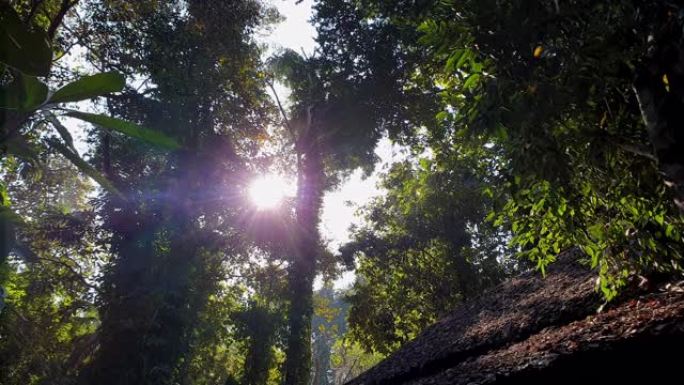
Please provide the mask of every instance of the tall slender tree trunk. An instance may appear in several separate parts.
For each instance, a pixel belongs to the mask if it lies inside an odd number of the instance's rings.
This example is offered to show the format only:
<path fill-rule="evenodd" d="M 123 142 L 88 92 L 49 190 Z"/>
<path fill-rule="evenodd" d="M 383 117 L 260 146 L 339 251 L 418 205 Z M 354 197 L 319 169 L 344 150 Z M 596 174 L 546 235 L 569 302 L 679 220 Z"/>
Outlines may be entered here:
<path fill-rule="evenodd" d="M 113 206 L 109 225 L 113 234 L 112 246 L 118 260 L 106 274 L 105 293 L 101 314 L 102 322 L 99 329 L 99 346 L 94 358 L 80 375 L 79 384 L 122 385 L 166 385 L 172 383 L 179 363 L 188 342 L 187 334 L 196 315 L 192 312 L 201 305 L 197 296 L 191 295 L 195 276 L 191 273 L 199 269 L 197 255 L 201 247 L 197 241 L 191 215 L 193 200 L 191 192 L 197 190 L 199 182 L 190 151 L 182 155 L 179 163 L 188 167 L 180 174 L 165 178 L 169 180 L 177 179 L 177 183 L 172 183 L 161 201 L 151 203 L 154 207 L 148 211 L 141 208 L 141 202 L 127 203 L 122 211 Z M 168 251 L 161 251 L 158 245 L 161 233 L 167 233 L 170 240 Z"/>
<path fill-rule="evenodd" d="M 274 321 L 275 316 L 269 309 L 267 305 L 253 303 L 247 311 L 249 315 L 247 323 L 249 340 L 247 352 L 244 367 L 243 385 L 267 385 L 270 370 L 274 360 L 273 347 L 276 330 Z"/>
<path fill-rule="evenodd" d="M 324 175 L 323 164 L 316 134 L 315 124 L 309 124 L 298 144 L 300 157 L 298 175 L 298 189 L 296 206 L 297 239 L 292 262 L 289 266 L 288 273 L 290 294 L 288 321 L 289 327 L 284 374 L 284 385 L 309 385 L 311 372 L 311 324 L 313 312 L 313 283 L 315 276 L 317 259 L 321 248 L 318 226 L 324 183 Z"/>

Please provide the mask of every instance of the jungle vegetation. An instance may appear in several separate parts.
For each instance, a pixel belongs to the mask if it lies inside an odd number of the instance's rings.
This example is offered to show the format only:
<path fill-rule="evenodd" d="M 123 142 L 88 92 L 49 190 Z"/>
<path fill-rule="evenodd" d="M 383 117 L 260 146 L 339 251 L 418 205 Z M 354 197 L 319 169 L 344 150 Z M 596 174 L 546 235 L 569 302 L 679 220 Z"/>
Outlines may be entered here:
<path fill-rule="evenodd" d="M 401 346 L 453 308 L 522 270 L 537 269 L 540 275 L 564 249 L 579 248 L 596 274 L 596 289 L 610 302 L 628 283 L 681 276 L 684 247 L 684 8 L 675 2 L 583 0 L 314 0 L 317 49 L 312 55 L 285 49 L 270 53 L 258 38 L 282 20 L 275 5 L 265 0 L 198 1 L 52 0 L 0 0 L 0 383 L 10 385 L 44 384 L 157 385 L 341 385 Z M 379 172 L 381 194 L 357 210 L 363 224 L 350 228 L 350 241 L 332 251 L 319 230 L 323 198 L 359 169 L 367 175 Z M 253 183 L 266 175 L 291 180 L 296 192 L 262 208 L 254 200 Z M 402 147 L 408 156 L 379 171 L 375 147 L 383 139 Z M 343 290 L 334 289 L 334 278 L 353 270 L 355 283 Z"/>

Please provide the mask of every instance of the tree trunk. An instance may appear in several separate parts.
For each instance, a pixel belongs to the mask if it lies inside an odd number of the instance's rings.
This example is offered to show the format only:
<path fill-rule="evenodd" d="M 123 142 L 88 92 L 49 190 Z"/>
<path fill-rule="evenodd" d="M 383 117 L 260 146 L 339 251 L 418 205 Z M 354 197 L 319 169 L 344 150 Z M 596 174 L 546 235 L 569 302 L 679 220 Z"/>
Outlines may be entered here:
<path fill-rule="evenodd" d="M 318 230 L 318 225 L 323 189 L 324 171 L 320 152 L 315 134 L 314 125 L 310 124 L 298 144 L 301 156 L 298 173 L 298 190 L 296 206 L 297 239 L 292 262 L 289 267 L 288 272 L 290 291 L 290 301 L 288 318 L 289 330 L 284 371 L 284 385 L 309 385 L 311 372 L 311 323 L 313 311 L 313 282 L 315 277 L 316 261 L 320 251 L 320 236 Z"/>
<path fill-rule="evenodd" d="M 248 333 L 249 339 L 248 350 L 245 361 L 244 370 L 243 385 L 267 385 L 270 370 L 273 363 L 274 354 L 272 350 L 276 331 L 274 321 L 275 315 L 269 311 L 268 306 L 261 305 L 254 303 L 250 307 L 246 312 Z"/>
<path fill-rule="evenodd" d="M 94 358 L 80 375 L 79 384 L 121 385 L 126 384 L 164 385 L 172 383 L 182 356 L 187 350 L 188 334 L 202 300 L 193 288 L 194 273 L 200 270 L 197 255 L 203 246 L 197 241 L 196 232 L 191 217 L 193 198 L 190 194 L 198 188 L 198 171 L 193 169 L 194 161 L 187 153 L 179 163 L 188 167 L 182 174 L 171 176 L 168 180 L 178 179 L 167 191 L 166 197 L 158 201 L 144 202 L 152 207 L 148 211 L 141 208 L 142 202 L 127 203 L 124 210 L 116 210 L 113 204 L 110 211 L 109 225 L 113 235 L 112 248 L 118 260 L 106 274 L 105 289 L 101 311 L 102 322 L 99 328 L 99 346 Z M 167 251 L 161 251 L 157 245 L 162 232 L 168 232 L 169 243 Z"/>

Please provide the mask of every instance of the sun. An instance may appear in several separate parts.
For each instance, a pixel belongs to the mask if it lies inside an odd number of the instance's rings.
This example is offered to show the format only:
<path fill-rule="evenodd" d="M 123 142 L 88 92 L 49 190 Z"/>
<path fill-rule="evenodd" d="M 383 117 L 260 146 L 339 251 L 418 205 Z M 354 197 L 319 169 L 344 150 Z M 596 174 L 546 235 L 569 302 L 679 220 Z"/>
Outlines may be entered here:
<path fill-rule="evenodd" d="M 262 210 L 267 209 L 271 209 L 277 207 L 285 198 L 293 195 L 294 186 L 281 176 L 273 174 L 267 174 L 259 177 L 252 181 L 249 188 L 249 195 L 252 202 L 257 208 Z"/>

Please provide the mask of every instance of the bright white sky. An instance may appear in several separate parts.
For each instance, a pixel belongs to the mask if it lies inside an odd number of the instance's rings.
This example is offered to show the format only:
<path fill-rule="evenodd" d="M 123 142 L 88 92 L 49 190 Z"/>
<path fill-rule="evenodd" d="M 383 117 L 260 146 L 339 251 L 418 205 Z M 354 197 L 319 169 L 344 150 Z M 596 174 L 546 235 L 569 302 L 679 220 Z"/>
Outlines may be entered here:
<path fill-rule="evenodd" d="M 307 55 L 312 55 L 316 46 L 315 38 L 316 32 L 314 26 L 308 22 L 313 15 L 312 0 L 305 0 L 297 5 L 295 0 L 270 0 L 271 4 L 277 7 L 281 15 L 285 17 L 285 21 L 277 25 L 273 31 L 269 36 L 265 36 L 263 40 L 273 46 L 274 49 L 281 48 L 289 48 L 299 52 L 303 49 Z"/>

